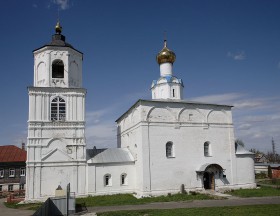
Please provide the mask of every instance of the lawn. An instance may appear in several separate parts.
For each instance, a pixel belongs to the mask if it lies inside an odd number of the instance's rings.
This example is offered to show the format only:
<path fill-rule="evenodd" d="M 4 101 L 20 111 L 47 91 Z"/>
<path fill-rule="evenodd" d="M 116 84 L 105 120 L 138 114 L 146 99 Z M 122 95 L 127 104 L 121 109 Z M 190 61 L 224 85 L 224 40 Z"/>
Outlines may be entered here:
<path fill-rule="evenodd" d="M 250 215 L 259 216 L 264 216 L 262 215 L 270 216 L 279 215 L 280 209 L 280 205 L 257 205 L 253 206 L 246 206 L 224 207 L 219 207 L 199 208 L 179 209 L 157 210 L 150 210 L 128 211 L 123 211 L 113 212 L 99 213 L 96 215 L 101 216 L 171 216 L 169 215 L 176 216 L 186 216 L 184 215 L 193 216 L 199 216 L 203 215 L 212 216 L 222 215 L 229 216 L 246 216 Z"/>
<path fill-rule="evenodd" d="M 261 188 L 255 189 L 245 189 L 233 190 L 226 193 L 233 195 L 233 196 L 246 197 L 257 197 L 274 196 L 280 196 L 280 188 L 275 188 L 262 186 Z"/>
<path fill-rule="evenodd" d="M 203 194 L 194 193 L 189 195 L 187 194 L 178 194 L 165 196 L 151 197 L 147 197 L 138 199 L 136 198 L 131 194 L 123 194 L 99 196 L 91 196 L 84 198 L 78 198 L 76 199 L 76 203 L 85 203 L 86 206 L 103 206 L 124 205 L 133 205 L 149 203 L 156 202 L 161 202 L 182 201 L 195 200 L 216 199 L 221 199 L 219 198 Z"/>
<path fill-rule="evenodd" d="M 4 202 L 4 205 L 9 208 L 21 209 L 28 210 L 36 210 L 40 208 L 43 203 L 34 203 L 24 204 L 12 203 L 8 203 Z"/>

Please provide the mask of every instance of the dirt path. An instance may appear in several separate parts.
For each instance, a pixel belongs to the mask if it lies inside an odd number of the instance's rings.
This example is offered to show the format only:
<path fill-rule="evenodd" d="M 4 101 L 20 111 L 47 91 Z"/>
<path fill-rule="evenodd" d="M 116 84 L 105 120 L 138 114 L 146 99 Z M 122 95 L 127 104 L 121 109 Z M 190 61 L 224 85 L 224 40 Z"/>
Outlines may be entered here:
<path fill-rule="evenodd" d="M 29 216 L 33 215 L 35 211 L 29 210 L 15 209 L 7 208 L 4 204 L 4 202 L 7 200 L 5 199 L 0 199 L 0 215 L 7 216 Z"/>

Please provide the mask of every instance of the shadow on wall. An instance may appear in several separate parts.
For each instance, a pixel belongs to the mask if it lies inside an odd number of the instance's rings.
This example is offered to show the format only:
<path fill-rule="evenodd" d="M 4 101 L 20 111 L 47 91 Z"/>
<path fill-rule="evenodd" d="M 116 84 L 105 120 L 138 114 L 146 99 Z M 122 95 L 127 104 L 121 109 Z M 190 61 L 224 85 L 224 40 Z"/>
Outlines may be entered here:
<path fill-rule="evenodd" d="M 227 178 L 223 177 L 222 176 L 221 181 L 225 184 L 230 184 L 230 183 Z"/>

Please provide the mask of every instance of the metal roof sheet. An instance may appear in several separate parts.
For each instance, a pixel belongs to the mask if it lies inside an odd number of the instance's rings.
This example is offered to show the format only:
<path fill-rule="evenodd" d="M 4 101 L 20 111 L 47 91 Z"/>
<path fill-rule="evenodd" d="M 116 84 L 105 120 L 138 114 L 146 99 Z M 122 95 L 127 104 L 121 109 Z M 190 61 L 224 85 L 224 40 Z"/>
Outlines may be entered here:
<path fill-rule="evenodd" d="M 24 150 L 13 145 L 9 145 L 5 146 L 0 146 L 0 162 L 25 162 L 26 160 L 27 152 Z"/>
<path fill-rule="evenodd" d="M 106 149 L 93 149 L 91 152 L 87 150 L 88 156 L 92 156 L 92 158 L 87 161 L 90 163 L 111 163 L 130 162 L 134 162 L 134 159 L 132 155 L 128 149 L 126 148 L 110 148 Z"/>
<path fill-rule="evenodd" d="M 237 155 L 247 154 L 248 155 L 253 155 L 256 153 L 253 153 L 245 149 L 243 146 L 237 145 L 236 154 Z"/>

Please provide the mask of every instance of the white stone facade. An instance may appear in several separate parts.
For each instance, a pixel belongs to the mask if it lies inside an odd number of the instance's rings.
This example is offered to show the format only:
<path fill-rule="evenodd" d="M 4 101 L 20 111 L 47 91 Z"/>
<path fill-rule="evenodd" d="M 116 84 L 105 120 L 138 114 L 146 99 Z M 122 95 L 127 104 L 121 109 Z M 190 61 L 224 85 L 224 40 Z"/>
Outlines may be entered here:
<path fill-rule="evenodd" d="M 166 47 L 157 55 L 160 68 L 160 78 L 151 85 L 152 100 L 139 100 L 116 121 L 118 128 L 116 149 L 86 149 L 85 128 L 85 100 L 86 90 L 82 88 L 82 63 L 83 55 L 66 42 L 60 32 L 53 36 L 52 43 L 34 51 L 34 86 L 28 88 L 29 98 L 29 111 L 28 128 L 26 200 L 33 200 L 44 199 L 55 194 L 55 189 L 60 185 L 64 190 L 69 182 L 72 190 L 78 196 L 123 193 L 135 193 L 139 196 L 156 195 L 179 192 L 183 184 L 186 191 L 193 190 L 235 188 L 246 188 L 255 187 L 253 155 L 246 151 L 235 147 L 234 129 L 232 121 L 231 106 L 190 102 L 183 100 L 183 81 L 173 75 L 172 69 L 175 58 L 175 54 Z"/>
<path fill-rule="evenodd" d="M 214 181 L 212 189 L 216 189 L 242 187 L 255 187 L 253 165 L 253 155 L 247 152 L 241 155 L 236 152 L 234 141 L 234 135 L 231 112 L 231 107 L 226 105 L 202 104 L 184 101 L 164 100 L 139 100 L 130 110 L 117 120 L 118 126 L 118 147 L 123 148 L 129 148 L 136 159 L 135 166 L 138 181 L 136 185 L 136 192 L 141 195 L 146 195 L 165 194 L 171 192 L 175 193 L 179 192 L 181 185 L 184 184 L 186 190 L 200 190 L 205 188 L 203 180 L 205 172 L 214 173 Z M 172 154 L 167 157 L 166 146 L 167 143 L 172 143 Z M 204 143 L 209 143 L 209 154 L 205 156 L 204 147 Z M 209 165 L 207 170 L 205 165 Z M 200 167 L 204 167 L 203 171 Z"/>
<path fill-rule="evenodd" d="M 56 189 L 60 184 L 63 189 L 69 182 L 77 195 L 86 195 L 87 193 L 85 186 L 87 182 L 85 176 L 87 166 L 86 159 L 85 124 L 85 100 L 86 90 L 82 88 L 82 54 L 71 47 L 47 45 L 34 51 L 34 86 L 28 88 L 29 98 L 28 140 L 27 145 L 27 179 L 26 200 L 34 200 L 44 198 L 54 195 Z"/>

